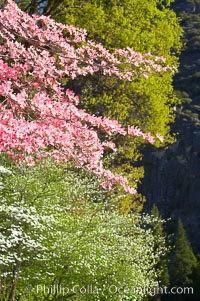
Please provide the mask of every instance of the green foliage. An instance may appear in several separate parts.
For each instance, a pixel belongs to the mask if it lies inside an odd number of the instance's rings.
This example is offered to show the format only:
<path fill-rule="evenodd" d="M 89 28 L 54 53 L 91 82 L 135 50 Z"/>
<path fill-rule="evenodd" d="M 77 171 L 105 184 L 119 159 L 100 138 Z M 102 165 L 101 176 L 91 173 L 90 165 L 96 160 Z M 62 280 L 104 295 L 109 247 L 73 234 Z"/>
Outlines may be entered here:
<path fill-rule="evenodd" d="M 184 91 L 180 91 L 179 90 L 175 91 L 178 98 L 181 99 L 183 104 L 190 104 L 192 101 L 192 99 L 190 98 L 188 93 Z"/>
<path fill-rule="evenodd" d="M 181 286 L 184 287 L 192 285 L 192 274 L 194 269 L 197 265 L 197 260 L 193 252 L 189 242 L 186 236 L 186 234 L 182 223 L 179 219 L 178 224 L 177 231 L 175 237 L 175 243 L 174 254 L 172 262 L 172 281 L 173 285 Z"/>
<path fill-rule="evenodd" d="M 63 5 L 62 15 L 57 14 L 56 18 L 66 23 L 86 28 L 91 39 L 95 39 L 112 49 L 116 48 L 133 47 L 136 51 L 147 52 L 149 51 L 158 55 L 164 55 L 170 64 L 177 64 L 176 57 L 170 55 L 172 50 L 176 52 L 180 47 L 180 42 L 179 40 L 181 31 L 174 13 L 166 8 L 158 9 L 157 5 L 157 1 L 146 1 L 130 0 L 123 4 L 119 1 L 114 0 L 107 3 L 107 1 L 73 1 L 70 6 L 65 0 L 66 10 Z M 105 115 L 118 120 L 124 125 L 133 124 L 140 126 L 143 130 L 147 130 L 154 134 L 158 132 L 165 137 L 165 142 L 172 142 L 174 139 L 170 135 L 170 129 L 169 125 L 174 119 L 173 107 L 175 103 L 179 102 L 173 93 L 172 82 L 172 75 L 168 74 L 154 75 L 147 80 L 141 77 L 137 77 L 132 83 L 125 83 L 116 79 L 105 78 L 98 75 L 92 78 L 77 79 L 73 84 L 68 81 L 68 88 L 72 84 L 74 89 L 80 97 L 82 106 L 91 112 L 100 115 Z M 141 159 L 141 154 L 138 150 L 138 146 L 144 142 L 140 140 L 137 143 L 134 138 L 130 140 L 124 139 L 117 139 L 116 142 L 120 150 L 116 155 L 115 163 L 113 167 L 119 172 L 127 175 L 131 181 L 139 182 L 143 175 L 143 169 L 133 169 L 133 163 Z M 138 204 L 138 209 L 141 208 L 141 198 L 129 197 L 124 200 L 122 207 L 125 205 L 124 212 L 133 209 L 133 203 Z"/>
<path fill-rule="evenodd" d="M 160 10 L 157 7 L 157 0 L 147 1 L 130 0 L 123 4 L 119 1 L 114 0 L 110 1 L 108 6 L 107 1 L 73 1 L 70 6 L 67 0 L 63 3 L 62 15 L 57 14 L 56 18 L 66 23 L 86 28 L 91 39 L 98 40 L 111 49 L 129 47 L 133 47 L 135 51 L 147 52 L 151 52 L 158 55 L 164 55 L 170 64 L 176 64 L 176 58 L 170 54 L 180 48 L 180 29 L 175 14 L 167 8 Z M 147 129 L 154 134 L 158 132 L 164 136 L 167 142 L 169 139 L 169 123 L 173 121 L 173 110 L 169 107 L 178 101 L 172 94 L 172 76 L 168 74 L 155 75 L 146 80 L 141 77 L 137 77 L 133 83 L 124 83 L 114 79 L 101 78 L 98 74 L 95 79 L 87 78 L 80 83 L 80 78 L 73 86 L 81 96 L 83 106 L 93 112 L 99 114 L 104 114 L 117 119 L 125 123 L 140 125 L 143 129 Z"/>
<path fill-rule="evenodd" d="M 167 236 L 164 230 L 164 225 L 163 225 L 165 221 L 161 218 L 159 211 L 156 205 L 154 203 L 151 210 L 151 215 L 155 217 L 156 218 L 156 222 L 154 223 L 152 223 L 152 228 L 153 232 L 156 237 L 158 236 L 163 237 L 167 244 Z M 160 276 L 158 280 L 161 286 L 165 286 L 169 287 L 170 283 L 168 268 L 168 261 L 166 256 L 164 256 L 160 258 L 160 260 L 157 265 L 157 269 L 162 272 L 161 273 Z M 159 246 L 157 242 L 155 245 L 156 250 L 158 247 L 159 249 Z"/>
<path fill-rule="evenodd" d="M 146 1 L 132 0 L 127 0 L 125 4 L 118 0 L 95 0 L 91 1 L 85 0 L 58 0 L 36 1 L 18 0 L 19 6 L 30 13 L 40 13 L 52 15 L 58 20 L 68 24 L 72 24 L 87 29 L 91 38 L 99 41 L 111 48 L 132 47 L 137 51 L 147 52 L 151 51 L 158 54 L 168 56 L 169 54 L 169 49 L 176 49 L 180 47 L 179 37 L 180 32 L 174 12 L 167 9 L 172 1 L 168 0 L 161 1 L 155 0 Z"/>
<path fill-rule="evenodd" d="M 55 19 L 62 22 L 87 29 L 90 38 L 103 44 L 108 48 L 112 50 L 117 48 L 132 47 L 135 51 L 146 52 L 151 52 L 156 55 L 162 55 L 166 57 L 168 64 L 177 65 L 177 59 L 174 55 L 180 50 L 180 39 L 181 31 L 175 13 L 168 8 L 172 1 L 144 0 L 146 1 L 134 0 L 128 0 L 124 2 L 117 0 L 95 0 L 91 1 L 85 0 L 65 0 L 59 1 L 59 6 L 56 0 L 50 1 L 42 1 L 44 8 L 40 10 L 46 14 L 52 14 Z M 71 81 L 67 81 L 67 87 L 72 88 L 79 97 L 80 95 L 81 106 L 90 112 L 97 115 L 106 116 L 118 120 L 124 125 L 130 124 L 140 126 L 144 131 L 147 130 L 154 134 L 159 133 L 165 137 L 165 143 L 174 141 L 174 139 L 170 134 L 170 124 L 174 119 L 173 105 L 179 101 L 173 93 L 172 82 L 172 74 L 165 73 L 150 76 L 147 80 L 138 75 L 132 83 L 126 83 L 115 78 L 111 78 L 97 74 L 93 76 L 89 76 Z M 130 182 L 139 182 L 144 173 L 142 168 L 134 168 L 133 164 L 142 158 L 141 152 L 137 150 L 144 142 L 140 139 L 131 139 L 117 138 L 116 143 L 119 149 L 115 157 L 115 164 L 111 167 L 117 170 L 120 174 L 124 174 L 129 177 Z M 141 209 L 143 199 L 138 196 L 124 199 L 125 207 L 124 211 L 129 212 L 138 199 L 138 209 Z M 28 5 L 27 1 L 20 0 L 20 3 L 28 12 L 39 11 L 38 1 L 34 1 L 35 6 Z M 162 145 L 157 142 L 157 146 Z"/>
<path fill-rule="evenodd" d="M 181 24 L 184 30 L 183 40 L 184 44 L 183 51 L 181 56 L 180 65 L 180 70 L 179 74 L 175 78 L 175 89 L 183 92 L 187 92 L 189 96 L 192 100 L 192 102 L 189 106 L 185 105 L 186 108 L 190 107 L 193 111 L 193 104 L 199 104 L 199 79 L 198 74 L 199 68 L 199 64 L 200 34 L 199 36 L 200 23 L 199 8 L 200 2 L 199 0 L 195 1 L 185 1 L 181 1 L 182 8 L 179 12 L 179 16 L 181 20 Z M 175 8 L 176 8 L 176 3 L 174 4 Z M 178 8 L 178 2 L 177 5 Z"/>
<path fill-rule="evenodd" d="M 156 279 L 159 272 L 155 267 L 160 258 L 166 251 L 165 243 L 162 237 L 153 235 L 151 224 L 156 222 L 156 218 L 152 218 L 134 214 L 128 215 L 120 215 L 114 208 L 116 200 L 112 197 L 109 201 L 105 198 L 102 190 L 97 182 L 85 173 L 75 169 L 73 164 L 62 165 L 58 166 L 50 161 L 46 161 L 29 168 L 25 166 L 18 168 L 4 162 L 0 170 L 1 183 L 0 196 L 0 265 L 1 301 L 17 300 L 24 301 L 53 301 L 67 299 L 75 301 L 96 300 L 131 300 L 135 298 L 141 300 L 145 293 L 139 294 L 135 289 L 144 286 L 150 288 L 158 284 Z M 112 293 L 116 288 L 120 289 L 120 293 Z M 155 249 L 155 241 L 159 243 L 159 248 Z"/>

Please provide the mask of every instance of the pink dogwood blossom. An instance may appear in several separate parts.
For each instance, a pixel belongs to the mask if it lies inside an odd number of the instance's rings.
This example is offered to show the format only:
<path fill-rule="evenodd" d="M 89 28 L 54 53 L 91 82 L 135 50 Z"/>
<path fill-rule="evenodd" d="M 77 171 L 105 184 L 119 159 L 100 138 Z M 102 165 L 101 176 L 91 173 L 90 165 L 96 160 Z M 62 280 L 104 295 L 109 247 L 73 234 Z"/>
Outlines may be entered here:
<path fill-rule="evenodd" d="M 126 178 L 122 176 L 113 174 L 110 170 L 104 169 L 102 161 L 104 153 L 104 148 L 108 147 L 115 151 L 116 147 L 107 137 L 105 142 L 101 142 L 98 136 L 98 127 L 108 135 L 119 134 L 124 135 L 139 136 L 154 144 L 154 137 L 148 133 L 143 133 L 138 127 L 130 126 L 126 130 L 116 121 L 108 118 L 91 115 L 84 110 L 78 108 L 79 98 L 70 89 L 65 90 L 62 84 L 62 79 L 68 77 L 72 79 L 76 77 L 101 72 L 106 75 L 116 76 L 121 79 L 131 80 L 135 75 L 139 74 L 146 77 L 153 72 L 173 71 L 171 67 L 165 65 L 164 58 L 155 57 L 148 53 L 143 55 L 135 52 L 131 48 L 117 50 L 111 53 L 100 44 L 87 39 L 87 34 L 85 30 L 58 23 L 49 17 L 43 16 L 30 16 L 18 8 L 14 1 L 7 0 L 7 5 L 0 10 L 0 91 L 1 98 L 0 109 L 0 152 L 6 153 L 14 160 L 20 163 L 27 162 L 30 166 L 36 161 L 50 156 L 58 162 L 69 160 L 75 161 L 78 167 L 84 166 L 98 176 L 104 188 L 111 188 L 114 184 L 119 184 L 129 193 L 136 193 L 135 188 L 130 187 Z M 161 136 L 156 136 L 162 141 Z"/>

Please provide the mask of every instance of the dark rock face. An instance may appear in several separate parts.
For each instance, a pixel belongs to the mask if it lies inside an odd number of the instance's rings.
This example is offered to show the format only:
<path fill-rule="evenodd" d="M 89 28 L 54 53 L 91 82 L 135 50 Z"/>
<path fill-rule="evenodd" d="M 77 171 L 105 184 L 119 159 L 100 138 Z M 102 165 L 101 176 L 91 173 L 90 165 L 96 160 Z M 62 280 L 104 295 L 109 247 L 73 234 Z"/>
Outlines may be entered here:
<path fill-rule="evenodd" d="M 200 151 L 200 130 L 196 132 L 193 132 L 193 144 L 194 152 L 195 152 L 199 153 Z"/>
<path fill-rule="evenodd" d="M 189 102 L 183 103 L 177 112 L 177 117 L 172 129 L 174 133 L 178 133 L 176 143 L 170 146 L 167 150 L 161 149 L 157 150 L 151 147 L 147 147 L 144 151 L 144 156 L 145 176 L 139 191 L 145 195 L 147 200 L 145 209 L 148 211 L 151 207 L 153 203 L 156 203 L 163 217 L 168 218 L 181 218 L 195 252 L 200 252 L 200 0 L 193 1 L 187 0 L 176 0 L 173 4 L 173 8 L 176 13 L 182 17 L 182 26 L 184 30 L 184 37 L 186 41 L 186 46 L 181 55 L 180 60 L 180 72 L 176 76 L 174 80 L 174 85 L 175 89 L 188 95 Z"/>
<path fill-rule="evenodd" d="M 166 218 L 170 217 L 175 219 L 180 218 L 183 222 L 190 240 L 195 251 L 200 252 L 200 128 L 198 132 L 196 128 L 194 128 L 194 132 L 190 132 L 187 139 L 185 137 L 179 137 L 178 141 L 167 150 L 156 150 L 150 147 L 144 151 L 144 156 L 145 176 L 142 184 L 140 188 L 141 192 L 145 195 L 147 200 L 145 208 L 148 212 L 149 211 L 153 203 L 156 203 L 163 217 Z"/>

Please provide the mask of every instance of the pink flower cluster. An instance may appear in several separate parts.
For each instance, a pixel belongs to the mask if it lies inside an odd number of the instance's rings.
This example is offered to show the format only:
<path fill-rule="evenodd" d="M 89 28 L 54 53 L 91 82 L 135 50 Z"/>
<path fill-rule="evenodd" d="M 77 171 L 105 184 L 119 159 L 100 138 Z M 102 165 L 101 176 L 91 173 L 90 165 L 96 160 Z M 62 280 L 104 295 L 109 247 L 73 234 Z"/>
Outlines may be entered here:
<path fill-rule="evenodd" d="M 0 12 L 0 93 L 1 97 L 0 110 L 0 152 L 5 152 L 13 159 L 21 163 L 25 161 L 31 166 L 37 160 L 50 156 L 59 162 L 66 160 L 74 160 L 78 166 L 85 166 L 89 170 L 94 172 L 102 181 L 102 186 L 111 188 L 113 184 L 120 184 L 128 193 L 136 193 L 135 189 L 129 186 L 126 178 L 115 174 L 103 168 L 102 159 L 106 147 L 116 150 L 115 144 L 111 141 L 101 142 L 98 136 L 97 128 L 101 128 L 108 135 L 115 134 L 139 136 L 154 144 L 154 138 L 148 133 L 143 133 L 139 128 L 131 126 L 126 130 L 117 121 L 91 115 L 77 107 L 79 100 L 73 92 L 62 87 L 62 79 L 67 77 L 74 78 L 81 75 L 92 74 L 101 70 L 105 74 L 111 75 L 130 80 L 138 71 L 144 75 L 156 71 L 166 71 L 170 67 L 163 66 L 164 62 L 161 58 L 139 54 L 130 49 L 120 50 L 111 53 L 100 44 L 87 40 L 86 31 L 75 27 L 57 23 L 49 17 L 41 16 L 30 16 L 20 10 L 12 0 L 8 0 L 6 5 Z M 124 70 L 124 64 L 128 69 Z M 156 136 L 161 140 L 162 136 Z"/>

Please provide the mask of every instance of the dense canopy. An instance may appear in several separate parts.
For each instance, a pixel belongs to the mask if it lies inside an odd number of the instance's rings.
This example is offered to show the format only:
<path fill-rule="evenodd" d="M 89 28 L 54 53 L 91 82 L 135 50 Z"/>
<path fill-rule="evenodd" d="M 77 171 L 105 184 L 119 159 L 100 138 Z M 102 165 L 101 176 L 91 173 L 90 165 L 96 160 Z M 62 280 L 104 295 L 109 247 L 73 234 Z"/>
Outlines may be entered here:
<path fill-rule="evenodd" d="M 87 31 L 71 26 L 57 23 L 49 17 L 41 16 L 30 16 L 20 10 L 12 0 L 8 0 L 6 6 L 0 11 L 1 25 L 0 65 L 1 125 L 1 152 L 5 152 L 14 159 L 20 162 L 26 160 L 29 164 L 33 164 L 34 160 L 50 156 L 58 161 L 67 160 L 74 160 L 78 166 L 85 166 L 99 177 L 108 179 L 101 184 L 105 187 L 109 187 L 119 182 L 127 192 L 135 193 L 135 189 L 128 186 L 126 178 L 115 175 L 110 171 L 103 168 L 102 161 L 104 149 L 109 147 L 115 151 L 115 146 L 110 139 L 111 135 L 116 134 L 135 136 L 140 136 L 154 144 L 154 137 L 149 133 L 142 132 L 138 127 L 130 126 L 124 128 L 116 121 L 103 117 L 96 117 L 77 107 L 79 101 L 72 91 L 63 87 L 61 81 L 67 77 L 72 79 L 79 76 L 101 72 L 106 75 L 113 75 L 121 79 L 130 80 L 138 74 L 145 76 L 154 72 L 173 71 L 171 67 L 167 66 L 163 57 L 152 56 L 150 53 L 142 54 L 135 52 L 130 48 L 116 50 L 112 53 L 107 50 L 100 44 L 87 39 Z M 104 141 L 100 141 L 96 128 L 100 128 L 105 132 Z M 158 139 L 163 140 L 158 133 Z"/>

